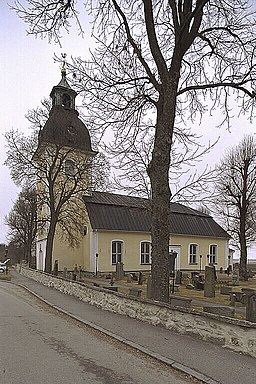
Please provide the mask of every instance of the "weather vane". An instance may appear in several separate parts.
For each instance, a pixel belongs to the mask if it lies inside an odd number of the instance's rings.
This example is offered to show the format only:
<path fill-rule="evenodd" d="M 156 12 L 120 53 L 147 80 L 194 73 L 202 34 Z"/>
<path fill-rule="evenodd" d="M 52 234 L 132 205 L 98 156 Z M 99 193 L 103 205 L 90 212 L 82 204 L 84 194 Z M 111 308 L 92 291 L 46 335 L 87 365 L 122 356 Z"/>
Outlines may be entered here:
<path fill-rule="evenodd" d="M 65 77 L 66 73 L 66 59 L 67 55 L 66 53 L 62 53 L 61 55 L 63 59 L 62 65 L 61 67 L 61 71 L 62 75 L 64 75 Z"/>

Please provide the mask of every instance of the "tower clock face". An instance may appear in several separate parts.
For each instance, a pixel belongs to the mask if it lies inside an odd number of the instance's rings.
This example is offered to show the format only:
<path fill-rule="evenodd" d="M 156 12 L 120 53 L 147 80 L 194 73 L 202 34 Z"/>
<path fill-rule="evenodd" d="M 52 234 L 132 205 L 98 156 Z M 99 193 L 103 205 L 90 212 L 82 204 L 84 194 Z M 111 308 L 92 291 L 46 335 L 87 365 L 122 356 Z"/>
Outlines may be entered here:
<path fill-rule="evenodd" d="M 73 126 L 68 126 L 67 131 L 72 137 L 75 133 L 75 130 Z"/>

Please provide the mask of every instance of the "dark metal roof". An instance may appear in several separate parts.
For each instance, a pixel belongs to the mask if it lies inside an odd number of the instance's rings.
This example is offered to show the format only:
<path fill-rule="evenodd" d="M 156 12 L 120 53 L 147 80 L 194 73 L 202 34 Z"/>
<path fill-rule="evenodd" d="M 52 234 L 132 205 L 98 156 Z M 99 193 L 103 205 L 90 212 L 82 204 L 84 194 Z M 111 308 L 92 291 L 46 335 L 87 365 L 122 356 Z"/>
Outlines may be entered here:
<path fill-rule="evenodd" d="M 93 192 L 92 196 L 83 196 L 91 224 L 93 229 L 104 230 L 127 231 L 150 232 L 151 228 L 151 218 L 150 201 L 146 199 L 124 195 L 120 195 L 103 192 Z M 230 238 L 226 231 L 215 222 L 211 216 L 177 203 L 171 203 L 170 230 L 171 234 L 189 235 L 213 237 L 224 238 Z"/>
<path fill-rule="evenodd" d="M 40 133 L 39 138 L 39 143 L 50 143 L 74 148 L 80 150 L 92 152 L 90 136 L 88 130 L 85 125 L 78 117 L 78 112 L 75 110 L 65 108 L 61 106 L 53 106 L 50 112 L 49 117 L 44 127 Z"/>

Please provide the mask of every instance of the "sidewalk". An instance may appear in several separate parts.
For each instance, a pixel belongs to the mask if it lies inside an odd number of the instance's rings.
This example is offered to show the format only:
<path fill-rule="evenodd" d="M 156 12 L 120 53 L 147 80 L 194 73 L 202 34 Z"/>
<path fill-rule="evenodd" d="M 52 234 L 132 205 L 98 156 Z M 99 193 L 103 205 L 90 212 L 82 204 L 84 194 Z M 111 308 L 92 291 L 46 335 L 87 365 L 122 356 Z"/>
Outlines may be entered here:
<path fill-rule="evenodd" d="M 47 302 L 91 326 L 95 326 L 98 329 L 104 331 L 108 334 L 136 348 L 172 365 L 172 366 L 200 379 L 205 383 L 214 384 L 218 383 L 227 384 L 238 384 L 246 382 L 246 384 L 255 384 L 256 370 L 256 362 L 254 358 L 247 356 L 241 355 L 210 343 L 204 342 L 193 337 L 185 335 L 181 335 L 171 331 L 126 317 L 102 310 L 98 308 L 80 301 L 78 299 L 42 285 L 32 280 L 20 275 L 15 271 L 11 269 L 12 279 L 12 283 L 21 285 L 42 298 Z"/>

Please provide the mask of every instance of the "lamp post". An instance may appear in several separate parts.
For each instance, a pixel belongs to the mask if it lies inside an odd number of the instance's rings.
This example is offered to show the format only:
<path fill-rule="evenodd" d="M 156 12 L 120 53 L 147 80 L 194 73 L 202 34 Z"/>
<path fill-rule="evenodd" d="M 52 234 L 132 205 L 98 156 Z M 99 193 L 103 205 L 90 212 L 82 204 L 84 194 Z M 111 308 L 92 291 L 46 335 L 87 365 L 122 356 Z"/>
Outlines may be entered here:
<path fill-rule="evenodd" d="M 175 279 L 175 261 L 177 256 L 177 252 L 175 252 L 171 250 L 170 254 L 169 252 L 170 268 L 170 277 L 172 280 L 172 287 L 171 291 L 172 295 L 174 293 Z"/>
<path fill-rule="evenodd" d="M 200 267 L 200 272 L 201 274 L 202 266 L 202 256 L 201 253 L 199 257 Z"/>
<path fill-rule="evenodd" d="M 99 256 L 97 252 L 96 255 L 95 254 L 96 258 L 95 262 L 96 260 L 95 267 L 95 273 L 97 277 L 98 271 L 98 256 Z"/>
<path fill-rule="evenodd" d="M 230 271 L 230 263 L 231 255 L 228 255 L 228 262 L 227 273 L 229 277 Z"/>

